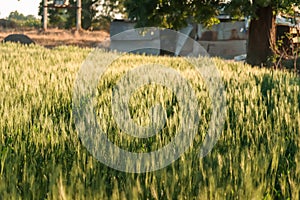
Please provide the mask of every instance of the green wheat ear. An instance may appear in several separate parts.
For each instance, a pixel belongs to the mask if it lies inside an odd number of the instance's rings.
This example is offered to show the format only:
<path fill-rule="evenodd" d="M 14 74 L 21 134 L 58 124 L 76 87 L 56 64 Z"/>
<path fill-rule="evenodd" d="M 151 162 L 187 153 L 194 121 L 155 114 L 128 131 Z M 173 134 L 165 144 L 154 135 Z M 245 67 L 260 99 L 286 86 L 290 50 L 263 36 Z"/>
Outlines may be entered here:
<path fill-rule="evenodd" d="M 223 131 L 216 145 L 210 153 L 201 160 L 198 156 L 199 150 L 209 126 L 212 103 L 207 95 L 208 91 L 200 75 L 195 77 L 192 68 L 181 58 L 157 57 L 128 55 L 114 63 L 99 84 L 97 97 L 94 105 L 99 125 L 108 132 L 107 136 L 110 141 L 124 149 L 139 152 L 147 152 L 157 150 L 170 142 L 177 130 L 179 121 L 178 114 L 180 109 L 172 92 L 160 87 L 146 87 L 136 92 L 130 100 L 130 112 L 136 123 L 147 124 L 147 112 L 149 107 L 161 103 L 167 111 L 167 123 L 160 133 L 148 139 L 142 140 L 131 137 L 120 131 L 111 115 L 111 89 L 121 75 L 131 68 L 147 62 L 169 65 L 179 71 L 190 81 L 198 99 L 200 120 L 197 135 L 191 148 L 176 161 L 169 166 L 158 171 L 139 174 L 123 173 L 107 167 L 96 160 L 82 144 L 75 130 L 72 113 L 72 94 L 77 72 L 92 49 L 82 49 L 75 47 L 60 47 L 51 50 L 36 46 L 23 47 L 17 44 L 0 44 L 0 195 L 0 199 L 299 199 L 300 186 L 300 81 L 299 76 L 288 72 L 254 68 L 244 64 L 211 58 L 220 71 L 226 89 L 227 109 L 226 120 Z M 112 54 L 103 52 L 108 56 Z"/>

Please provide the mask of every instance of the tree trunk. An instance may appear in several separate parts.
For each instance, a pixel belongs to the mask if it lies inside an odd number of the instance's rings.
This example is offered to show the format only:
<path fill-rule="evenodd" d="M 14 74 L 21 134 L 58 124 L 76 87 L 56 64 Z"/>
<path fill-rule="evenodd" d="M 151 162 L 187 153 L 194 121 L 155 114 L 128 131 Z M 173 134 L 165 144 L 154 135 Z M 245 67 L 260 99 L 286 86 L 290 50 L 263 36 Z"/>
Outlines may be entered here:
<path fill-rule="evenodd" d="M 276 17 L 273 13 L 273 10 L 271 6 L 266 7 L 262 7 L 258 8 L 256 12 L 257 18 L 251 20 L 249 31 L 249 36 L 247 58 L 247 63 L 253 66 L 269 65 L 273 62 L 268 62 L 269 58 L 274 55 L 274 46 L 276 43 L 276 25 L 275 23 Z"/>

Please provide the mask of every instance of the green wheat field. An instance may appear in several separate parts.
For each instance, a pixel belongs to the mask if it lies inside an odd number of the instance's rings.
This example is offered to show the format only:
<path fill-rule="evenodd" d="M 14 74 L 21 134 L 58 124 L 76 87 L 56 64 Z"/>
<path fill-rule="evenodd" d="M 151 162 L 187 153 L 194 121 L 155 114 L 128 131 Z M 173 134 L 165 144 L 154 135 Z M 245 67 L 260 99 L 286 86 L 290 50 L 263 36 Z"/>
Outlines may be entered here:
<path fill-rule="evenodd" d="M 193 88 L 200 108 L 198 112 L 200 119 L 197 135 L 191 147 L 177 160 L 170 165 L 158 171 L 136 174 L 117 171 L 101 163 L 90 154 L 82 143 L 76 131 L 72 111 L 72 99 L 74 84 L 78 72 L 82 64 L 92 50 L 73 47 L 58 47 L 50 50 L 39 46 L 23 46 L 15 44 L 0 44 L 0 116 L 0 199 L 181 199 L 300 199 L 300 77 L 290 72 L 254 68 L 244 64 L 214 58 L 210 59 L 220 71 L 226 92 L 226 116 L 223 130 L 217 143 L 210 153 L 205 158 L 199 158 L 199 148 L 209 127 L 211 112 L 211 101 L 201 76 L 197 74 L 184 58 L 159 57 L 138 55 L 124 55 L 112 64 L 99 83 L 99 94 L 95 107 L 99 124 L 107 133 L 107 137 L 115 144 L 129 151 L 138 152 L 149 152 L 160 148 L 167 144 L 175 135 L 180 122 L 177 114 L 180 109 L 176 97 L 170 89 L 157 85 L 148 85 L 137 90 L 130 99 L 129 104 L 131 116 L 136 123 L 142 126 L 149 124 L 148 110 L 159 102 L 167 112 L 167 122 L 159 134 L 147 139 L 139 139 L 121 133 L 111 113 L 111 95 L 114 84 L 130 69 L 145 63 L 152 63 L 172 67 L 188 80 Z M 205 63 L 207 58 L 198 58 L 198 63 Z M 113 53 L 103 52 L 108 58 Z"/>

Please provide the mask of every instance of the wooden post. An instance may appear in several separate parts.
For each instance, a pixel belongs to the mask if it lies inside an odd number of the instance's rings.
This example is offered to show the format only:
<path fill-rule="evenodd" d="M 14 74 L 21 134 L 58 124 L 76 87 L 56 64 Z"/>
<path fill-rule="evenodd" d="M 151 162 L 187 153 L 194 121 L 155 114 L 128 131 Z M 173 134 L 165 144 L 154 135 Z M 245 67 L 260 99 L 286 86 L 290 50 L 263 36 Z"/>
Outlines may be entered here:
<path fill-rule="evenodd" d="M 81 30 L 81 15 L 82 9 L 81 4 L 82 6 L 81 1 L 82 0 L 77 0 L 77 15 L 76 26 L 76 30 L 79 31 Z"/>
<path fill-rule="evenodd" d="M 47 20 L 48 16 L 48 0 L 44 0 L 43 9 L 43 30 L 46 31 L 47 29 L 47 22 L 48 18 Z"/>

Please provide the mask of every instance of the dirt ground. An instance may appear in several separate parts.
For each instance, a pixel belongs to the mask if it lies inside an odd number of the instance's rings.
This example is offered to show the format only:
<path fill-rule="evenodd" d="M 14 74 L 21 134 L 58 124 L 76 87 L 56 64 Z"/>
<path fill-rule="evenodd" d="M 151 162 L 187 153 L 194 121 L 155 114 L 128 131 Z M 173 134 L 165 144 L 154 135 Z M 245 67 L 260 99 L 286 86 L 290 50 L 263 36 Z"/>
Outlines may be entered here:
<path fill-rule="evenodd" d="M 36 44 L 50 48 L 61 45 L 73 45 L 83 47 L 98 47 L 109 48 L 109 33 L 102 31 L 83 31 L 77 32 L 70 30 L 50 29 L 45 32 L 38 30 L 25 30 L 5 29 L 0 30 L 0 42 L 6 37 L 11 34 L 22 34 L 26 35 L 33 40 Z"/>

